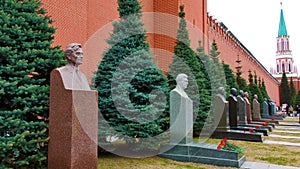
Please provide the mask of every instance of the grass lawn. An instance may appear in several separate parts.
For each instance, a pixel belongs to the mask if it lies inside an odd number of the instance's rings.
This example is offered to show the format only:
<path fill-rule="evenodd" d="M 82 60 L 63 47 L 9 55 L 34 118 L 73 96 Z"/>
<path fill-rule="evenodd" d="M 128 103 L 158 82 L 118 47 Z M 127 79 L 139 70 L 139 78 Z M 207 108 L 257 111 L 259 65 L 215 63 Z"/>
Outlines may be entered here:
<path fill-rule="evenodd" d="M 139 159 L 135 158 L 130 158 L 120 157 L 115 155 L 109 154 L 102 154 L 103 156 L 99 158 L 98 163 L 98 168 L 101 169 L 233 169 L 235 168 L 228 167 L 224 167 L 209 165 L 194 163 L 189 163 L 179 162 L 171 160 L 158 157 L 157 156 L 153 157 Z"/>
<path fill-rule="evenodd" d="M 103 153 L 99 155 L 98 164 L 98 168 L 101 169 L 235 169 L 231 167 L 223 167 L 203 164 L 195 163 L 191 163 L 179 162 L 167 159 L 161 158 L 156 156 L 147 158 L 131 158 L 121 157 L 108 153 Z M 288 146 L 280 145 L 266 144 L 258 142 L 251 142 L 232 140 L 228 140 L 239 146 L 244 148 L 244 152 L 246 156 L 246 161 L 259 162 L 269 163 L 273 164 L 300 167 L 300 147 Z M 299 139 L 291 139 L 268 137 L 263 137 L 268 140 L 290 142 L 299 143 L 300 141 Z M 205 139 L 194 138 L 195 142 L 199 141 L 203 142 L 204 141 L 213 144 L 219 144 L 221 139 Z M 286 117 L 282 122 L 298 122 L 298 117 Z M 290 134 L 286 133 L 272 132 L 271 134 L 290 136 L 300 136 L 300 134 Z M 277 130 L 287 130 L 289 129 L 274 128 Z M 300 130 L 289 130 L 291 131 L 300 131 Z"/>
<path fill-rule="evenodd" d="M 230 167 L 224 167 L 209 165 L 193 163 L 186 163 L 174 161 L 158 157 L 140 158 L 142 159 L 120 157 L 118 156 L 106 153 L 100 154 L 98 162 L 98 168 L 103 169 L 165 169 L 225 169 L 234 169 Z M 251 161 L 269 163 L 281 165 L 300 167 L 300 147 L 292 147 L 281 145 L 264 144 L 259 142 L 249 142 L 243 141 L 229 140 L 230 142 L 234 142 L 235 144 L 244 148 L 247 161 Z M 216 144 L 220 143 L 220 139 L 209 139 L 205 141 L 209 143 Z M 198 141 L 197 137 L 194 141 Z"/>

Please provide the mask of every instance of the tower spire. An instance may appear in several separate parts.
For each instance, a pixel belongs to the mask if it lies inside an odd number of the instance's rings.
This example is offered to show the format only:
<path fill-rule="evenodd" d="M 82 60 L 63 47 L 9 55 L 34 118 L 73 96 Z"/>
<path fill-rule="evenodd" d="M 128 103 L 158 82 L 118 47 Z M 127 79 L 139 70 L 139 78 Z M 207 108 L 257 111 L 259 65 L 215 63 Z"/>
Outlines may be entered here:
<path fill-rule="evenodd" d="M 282 6 L 282 2 L 280 2 L 281 5 L 280 18 L 278 33 L 278 37 L 283 36 L 288 36 L 286 27 L 284 18 Z"/>

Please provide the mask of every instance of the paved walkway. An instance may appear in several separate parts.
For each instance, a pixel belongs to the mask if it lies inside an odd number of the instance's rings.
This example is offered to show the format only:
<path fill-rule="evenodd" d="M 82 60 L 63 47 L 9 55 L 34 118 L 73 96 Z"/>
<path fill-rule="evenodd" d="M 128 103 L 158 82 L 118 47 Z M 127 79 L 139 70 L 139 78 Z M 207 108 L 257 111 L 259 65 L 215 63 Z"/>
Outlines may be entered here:
<path fill-rule="evenodd" d="M 295 125 L 291 126 L 276 126 L 275 129 L 279 129 L 292 130 L 300 130 L 300 124 L 298 128 L 298 126 L 293 126 Z"/>
<path fill-rule="evenodd" d="M 266 163 L 252 162 L 248 162 L 246 161 L 241 167 L 241 168 L 246 169 L 300 169 L 299 167 L 286 166 L 271 164 Z"/>
<path fill-rule="evenodd" d="M 300 131 L 293 131 L 283 130 L 279 130 L 273 129 L 272 132 L 277 133 L 281 133 L 294 134 L 300 134 Z"/>
<path fill-rule="evenodd" d="M 286 136 L 274 134 L 269 134 L 269 137 L 277 138 L 281 138 L 292 139 L 300 139 L 300 137 L 296 136 Z"/>
<path fill-rule="evenodd" d="M 300 146 L 300 143 L 285 142 L 281 141 L 266 140 L 264 141 L 263 142 L 263 143 L 268 144 L 276 144 L 280 145 L 293 146 Z"/>

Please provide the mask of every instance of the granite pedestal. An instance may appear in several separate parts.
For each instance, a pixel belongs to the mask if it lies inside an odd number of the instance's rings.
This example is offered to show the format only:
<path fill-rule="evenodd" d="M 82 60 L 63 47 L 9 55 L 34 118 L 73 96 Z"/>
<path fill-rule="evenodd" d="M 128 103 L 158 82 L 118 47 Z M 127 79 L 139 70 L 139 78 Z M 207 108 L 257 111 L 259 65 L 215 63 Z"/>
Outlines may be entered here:
<path fill-rule="evenodd" d="M 158 155 L 162 157 L 178 161 L 187 162 L 203 163 L 221 166 L 240 167 L 245 161 L 245 155 L 240 156 L 237 152 L 222 150 L 217 149 L 217 145 L 213 144 L 202 143 L 198 143 L 192 142 L 194 143 L 184 144 L 167 144 L 162 146 L 161 149 L 164 153 Z"/>
<path fill-rule="evenodd" d="M 232 151 L 218 150 L 216 145 L 209 144 L 203 143 L 193 142 L 193 137 L 192 133 L 193 125 L 193 103 L 186 94 L 183 90 L 187 85 L 187 76 L 184 74 L 179 74 L 176 79 L 177 84 L 176 88 L 171 91 L 170 96 L 170 143 L 164 144 L 160 147 L 160 152 L 159 156 L 162 157 L 179 161 L 212 164 L 216 165 L 225 166 L 240 167 L 245 160 L 245 156 L 243 155 L 240 157 L 237 152 Z M 221 121 L 226 123 L 226 119 Z"/>
<path fill-rule="evenodd" d="M 97 148 L 98 126 L 98 116 L 97 93 L 96 91 L 78 90 L 74 90 L 66 89 L 59 71 L 55 70 L 51 72 L 50 97 L 49 130 L 50 141 L 49 139 L 48 162 L 48 169 L 97 169 Z"/>

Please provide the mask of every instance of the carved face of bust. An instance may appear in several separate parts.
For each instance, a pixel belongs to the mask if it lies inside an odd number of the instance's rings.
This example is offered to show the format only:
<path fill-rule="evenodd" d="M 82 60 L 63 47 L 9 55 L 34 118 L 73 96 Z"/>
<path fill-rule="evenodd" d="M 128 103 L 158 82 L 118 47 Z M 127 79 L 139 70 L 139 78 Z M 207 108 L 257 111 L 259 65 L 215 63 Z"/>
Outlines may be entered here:
<path fill-rule="evenodd" d="M 234 96 L 237 96 L 237 90 L 235 88 L 231 88 L 230 90 L 230 94 Z"/>
<path fill-rule="evenodd" d="M 184 74 L 179 74 L 176 79 L 177 85 L 180 85 L 178 86 L 182 89 L 186 89 L 188 85 L 188 76 Z"/>
<path fill-rule="evenodd" d="M 247 99 L 249 96 L 248 92 L 245 92 L 244 95 Z"/>
<path fill-rule="evenodd" d="M 76 43 L 72 43 L 68 45 L 65 54 L 66 52 L 66 57 L 69 63 L 73 64 L 73 65 L 77 66 L 81 64 L 82 64 L 83 60 L 83 51 L 81 47 L 81 44 Z"/>
<path fill-rule="evenodd" d="M 224 87 L 219 87 L 218 90 L 218 94 L 223 95 L 224 97 L 225 93 Z"/>

